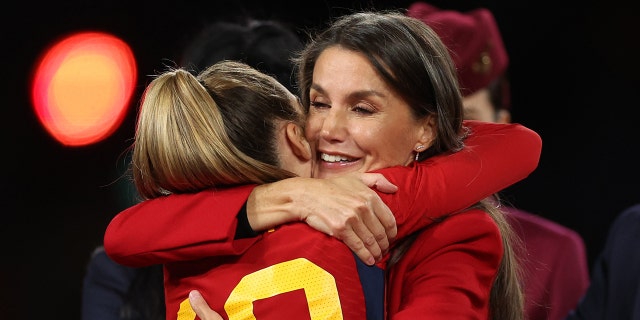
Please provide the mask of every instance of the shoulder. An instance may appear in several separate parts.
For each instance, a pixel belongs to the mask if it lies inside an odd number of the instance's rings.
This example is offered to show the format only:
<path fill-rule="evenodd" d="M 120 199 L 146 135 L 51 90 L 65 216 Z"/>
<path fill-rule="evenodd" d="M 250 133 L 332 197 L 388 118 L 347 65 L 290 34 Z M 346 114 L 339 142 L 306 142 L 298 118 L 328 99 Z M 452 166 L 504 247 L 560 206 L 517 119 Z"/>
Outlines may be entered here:
<path fill-rule="evenodd" d="M 536 238 L 556 241 L 571 242 L 582 245 L 583 241 L 578 232 L 554 221 L 541 216 L 512 207 L 503 207 L 503 210 L 507 215 L 508 220 L 517 233 L 526 238 Z"/>
<path fill-rule="evenodd" d="M 634 230 L 636 231 L 640 229 L 640 203 L 630 207 L 621 212 L 617 218 L 614 221 L 612 225 L 612 232 L 618 232 L 627 230 L 631 231 L 628 233 L 635 233 Z"/>
<path fill-rule="evenodd" d="M 615 219 L 610 227 L 607 240 L 605 244 L 605 250 L 614 252 L 622 257 L 624 252 L 638 252 L 636 244 L 640 239 L 640 204 L 624 209 Z"/>
<path fill-rule="evenodd" d="M 436 250 L 438 247 L 455 246 L 461 248 L 467 246 L 474 251 L 485 251 L 502 253 L 502 241 L 499 229 L 497 224 L 488 213 L 479 209 L 470 209 L 447 217 L 447 218 L 426 228 L 420 233 L 419 238 L 429 238 L 422 241 L 417 241 L 419 246 L 425 246 Z"/>
<path fill-rule="evenodd" d="M 419 273 L 427 271 L 431 274 L 450 271 L 452 267 L 465 269 L 464 273 L 466 277 L 476 278 L 480 274 L 488 279 L 494 276 L 499 266 L 504 253 L 504 247 L 497 223 L 484 211 L 477 209 L 471 209 L 451 216 L 440 222 L 435 223 L 426 228 L 419 231 L 415 240 L 411 244 L 398 264 L 399 268 L 403 270 L 415 270 Z"/>
<path fill-rule="evenodd" d="M 451 229 L 456 228 L 477 229 L 477 231 L 470 231 L 473 233 L 487 233 L 491 234 L 500 233 L 497 224 L 489 214 L 483 210 L 475 208 L 472 208 L 449 216 L 439 224 L 441 228 Z"/>

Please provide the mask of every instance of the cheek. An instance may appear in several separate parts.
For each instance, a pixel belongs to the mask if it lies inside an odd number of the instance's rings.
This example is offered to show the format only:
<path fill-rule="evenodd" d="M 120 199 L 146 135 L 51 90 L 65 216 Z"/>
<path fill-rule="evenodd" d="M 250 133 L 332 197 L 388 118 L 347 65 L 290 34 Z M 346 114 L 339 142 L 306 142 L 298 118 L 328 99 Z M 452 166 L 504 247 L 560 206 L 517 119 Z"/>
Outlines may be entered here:
<path fill-rule="evenodd" d="M 354 140 L 359 147 L 365 150 L 370 154 L 378 155 L 378 156 L 393 152 L 392 150 L 396 149 L 398 133 L 398 129 L 391 129 L 378 126 L 370 127 L 372 126 L 353 126 L 350 131 L 352 139 Z"/>
<path fill-rule="evenodd" d="M 408 130 L 408 126 L 397 125 L 399 126 L 387 127 L 379 131 L 369 139 L 371 148 L 370 150 L 375 150 L 373 153 L 377 155 L 376 161 L 385 162 L 379 164 L 383 166 L 407 165 L 407 159 L 412 157 L 412 152 L 416 141 L 417 141 L 412 130 Z"/>
<path fill-rule="evenodd" d="M 378 128 L 373 128 L 364 126 L 366 127 L 357 127 L 352 129 L 351 132 L 354 139 L 358 145 L 365 147 L 371 150 L 385 149 L 383 146 L 388 138 L 388 132 L 385 131 Z"/>
<path fill-rule="evenodd" d="M 394 147 L 397 145 L 401 145 L 406 144 L 407 140 L 415 140 L 415 134 L 413 128 L 409 125 L 405 124 L 408 122 L 404 122 L 402 123 L 396 123 L 391 125 L 381 126 L 378 131 L 377 136 L 378 138 L 389 142 L 393 142 Z"/>

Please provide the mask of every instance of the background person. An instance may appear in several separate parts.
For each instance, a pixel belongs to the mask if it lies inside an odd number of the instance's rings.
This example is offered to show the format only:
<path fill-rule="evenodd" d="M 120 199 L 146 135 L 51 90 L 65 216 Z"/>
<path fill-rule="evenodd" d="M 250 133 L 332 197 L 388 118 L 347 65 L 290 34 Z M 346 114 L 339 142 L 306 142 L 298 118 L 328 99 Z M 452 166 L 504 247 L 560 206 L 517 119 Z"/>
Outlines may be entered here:
<path fill-rule="evenodd" d="M 241 61 L 266 74 L 273 76 L 291 92 L 295 92 L 293 66 L 291 59 L 294 53 L 303 48 L 303 42 L 293 27 L 281 21 L 247 18 L 239 22 L 231 21 L 216 21 L 203 28 L 188 44 L 182 54 L 179 65 L 192 70 L 197 74 L 213 64 L 223 60 L 230 60 Z"/>
<path fill-rule="evenodd" d="M 123 320 L 127 319 L 152 320 L 165 320 L 165 313 L 162 265 L 153 265 L 137 268 L 128 267 L 115 262 L 104 252 L 104 247 L 100 246 L 92 252 L 83 280 L 81 314 L 81 320 Z"/>
<path fill-rule="evenodd" d="M 507 72 L 509 59 L 497 24 L 491 12 L 483 7 L 467 12 L 444 10 L 424 2 L 416 2 L 408 7 L 407 15 L 418 18 L 430 26 L 438 33 L 452 53 L 452 57 L 456 65 L 463 94 L 464 118 L 502 123 L 511 123 L 510 85 Z M 522 260 L 524 271 L 524 284 L 526 313 L 529 320 L 545 319 L 554 320 L 563 319 L 579 300 L 589 284 L 588 264 L 585 244 L 577 232 L 544 217 L 510 206 L 503 206 L 504 210 L 518 236 L 524 241 L 525 255 Z"/>
<path fill-rule="evenodd" d="M 609 319 L 616 319 L 625 320 L 640 319 L 640 249 L 638 245 L 640 241 L 640 204 L 635 204 L 619 214 L 611 225 L 603 251 L 596 258 L 589 287 L 577 306 L 568 316 L 566 320 Z"/>

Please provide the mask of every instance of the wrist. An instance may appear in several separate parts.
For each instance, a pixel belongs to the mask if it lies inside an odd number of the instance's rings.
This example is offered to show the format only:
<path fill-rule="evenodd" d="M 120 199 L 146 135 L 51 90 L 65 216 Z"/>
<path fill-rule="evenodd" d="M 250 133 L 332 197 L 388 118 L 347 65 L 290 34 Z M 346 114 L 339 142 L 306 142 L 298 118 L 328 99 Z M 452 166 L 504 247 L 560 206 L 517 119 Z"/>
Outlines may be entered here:
<path fill-rule="evenodd" d="M 304 218 L 300 210 L 296 210 L 295 205 L 295 201 L 298 197 L 303 184 L 298 180 L 304 178 L 290 178 L 276 182 L 257 186 L 250 194 L 246 204 L 247 218 L 252 229 L 258 231 L 264 231 L 285 223 L 302 220 Z"/>

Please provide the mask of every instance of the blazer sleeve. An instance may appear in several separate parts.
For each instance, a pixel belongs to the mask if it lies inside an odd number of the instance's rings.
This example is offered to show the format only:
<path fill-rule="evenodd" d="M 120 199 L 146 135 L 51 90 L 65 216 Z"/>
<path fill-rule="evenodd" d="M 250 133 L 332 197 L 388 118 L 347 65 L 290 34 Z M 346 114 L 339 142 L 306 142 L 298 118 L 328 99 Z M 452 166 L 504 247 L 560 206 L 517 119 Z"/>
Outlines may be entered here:
<path fill-rule="evenodd" d="M 399 238 L 431 223 L 434 219 L 466 207 L 524 178 L 534 170 L 538 163 L 541 146 L 540 138 L 534 131 L 517 124 L 497 124 L 472 121 L 465 121 L 471 132 L 463 150 L 449 155 L 440 155 L 408 167 L 397 167 L 380 170 L 391 181 L 400 187 L 400 191 L 390 195 L 379 194 L 396 215 Z M 210 190 L 194 194 L 173 195 L 143 202 L 118 214 L 107 227 L 104 239 L 105 248 L 112 259 L 124 265 L 139 266 L 228 254 L 240 254 L 258 238 L 234 240 L 237 222 L 235 217 L 254 186 L 244 186 L 214 191 Z"/>
<path fill-rule="evenodd" d="M 237 223 L 236 217 L 255 185 L 248 185 L 224 189 L 212 189 L 193 194 L 172 195 L 142 202 L 123 211 L 114 217 L 107 227 L 104 237 L 104 247 L 110 258 L 119 263 L 128 266 L 138 267 L 175 261 L 181 261 L 217 255 L 239 255 L 261 237 L 234 240 Z"/>
<path fill-rule="evenodd" d="M 447 214 L 458 212 L 491 195 L 524 179 L 536 169 L 541 154 L 542 142 L 540 136 L 534 131 L 519 124 L 503 124 L 475 121 L 465 121 L 465 125 L 472 131 L 465 141 L 465 148 L 457 152 L 433 157 L 407 167 L 396 167 L 378 170 L 400 189 L 394 194 L 378 193 L 394 213 L 398 227 L 397 240 L 428 225 Z"/>

